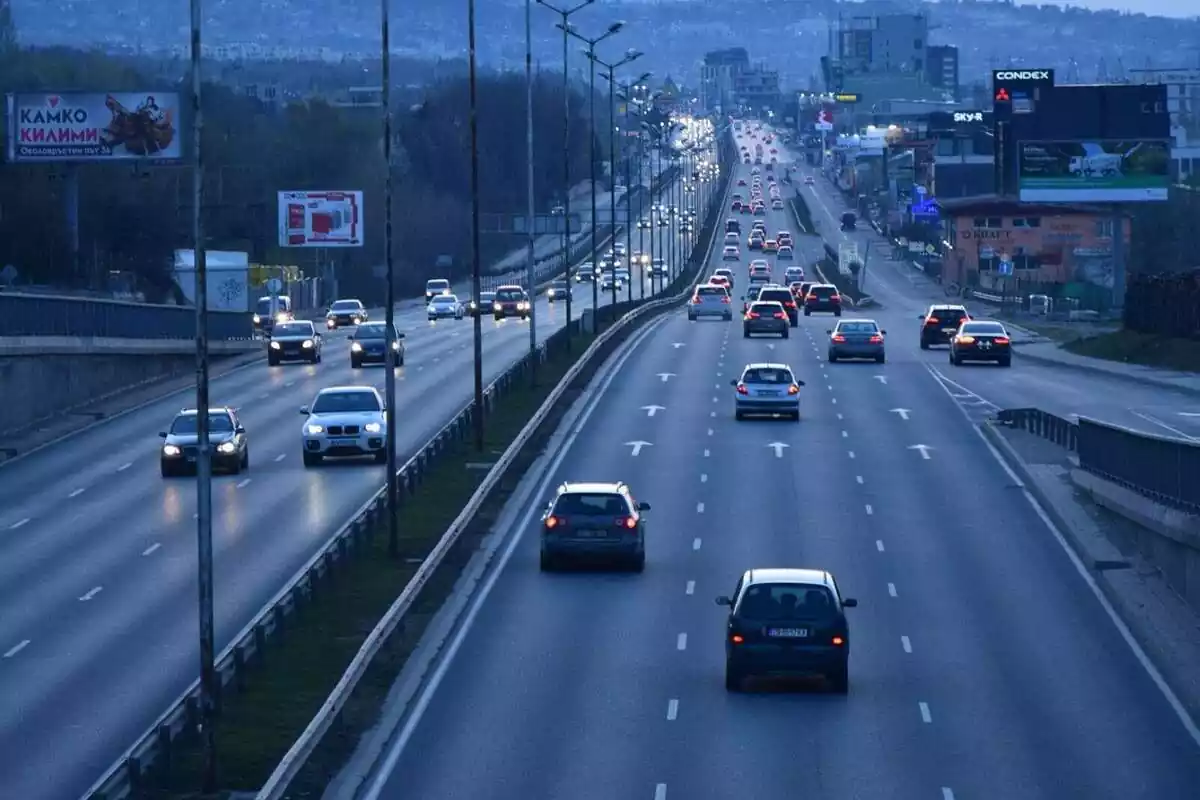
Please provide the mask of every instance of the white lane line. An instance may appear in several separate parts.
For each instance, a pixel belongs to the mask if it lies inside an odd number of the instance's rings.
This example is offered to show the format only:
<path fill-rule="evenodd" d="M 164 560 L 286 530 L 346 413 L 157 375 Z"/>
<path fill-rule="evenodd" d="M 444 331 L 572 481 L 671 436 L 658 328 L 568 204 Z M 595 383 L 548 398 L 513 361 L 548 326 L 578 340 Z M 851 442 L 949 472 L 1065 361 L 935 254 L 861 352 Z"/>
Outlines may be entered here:
<path fill-rule="evenodd" d="M 705 509 L 705 504 L 702 502 L 698 502 L 696 509 L 697 513 L 703 513 Z"/>
<path fill-rule="evenodd" d="M 74 498 L 80 495 L 87 490 L 84 488 L 77 488 L 69 494 L 68 498 Z"/>
<path fill-rule="evenodd" d="M 885 548 L 882 540 L 876 540 L 876 547 L 878 552 L 885 552 Z"/>
<path fill-rule="evenodd" d="M 677 650 L 682 651 L 686 650 L 687 642 L 687 633 L 680 633 L 677 637 Z"/>
<path fill-rule="evenodd" d="M 856 476 L 856 481 L 859 485 L 863 485 L 864 481 L 863 476 L 859 475 Z"/>
<path fill-rule="evenodd" d="M 246 478 L 239 482 L 235 487 L 239 489 L 244 488 L 251 483 L 252 478 Z"/>
<path fill-rule="evenodd" d="M 898 597 L 897 589 L 894 583 L 889 582 L 887 586 L 889 595 L 894 598 Z"/>
<path fill-rule="evenodd" d="M 693 541 L 693 550 L 698 551 L 701 547 L 701 538 L 697 537 Z"/>
<path fill-rule="evenodd" d="M 700 479 L 701 483 L 706 483 L 708 479 L 708 478 L 707 474 L 701 474 Z"/>
<path fill-rule="evenodd" d="M 720 384 L 718 383 L 719 384 L 715 384 L 714 388 L 718 390 L 719 390 L 722 388 Z"/>
<path fill-rule="evenodd" d="M 710 412 L 710 417 L 715 418 L 716 416 L 716 411 L 712 411 L 714 412 Z M 715 402 L 715 397 L 714 400 Z"/>
<path fill-rule="evenodd" d="M 831 398 L 831 402 L 834 404 L 837 404 L 837 399 L 835 398 Z"/>
<path fill-rule="evenodd" d="M 942 787 L 941 790 L 943 800 L 955 800 L 955 796 L 952 790 L 948 787 Z"/>
<path fill-rule="evenodd" d="M 853 451 L 848 451 L 848 455 L 850 459 L 855 459 L 856 457 L 855 452 Z"/>
<path fill-rule="evenodd" d="M 712 399 L 712 403 L 713 401 L 715 403 L 719 401 L 719 397 L 715 396 Z"/>
<path fill-rule="evenodd" d="M 23 650 L 30 644 L 30 640 L 27 639 L 20 642 L 8 650 L 3 654 L 3 658 L 7 659 L 15 656 Z"/>
<path fill-rule="evenodd" d="M 668 704 L 667 715 L 668 721 L 674 721 L 678 718 L 679 699 L 671 699 Z"/>
<path fill-rule="evenodd" d="M 28 524 L 32 520 L 29 518 L 24 518 L 14 523 L 9 526 L 8 530 L 16 530 Z"/>
<path fill-rule="evenodd" d="M 867 515 L 873 515 L 873 506 L 870 504 L 865 504 L 865 511 Z"/>
<path fill-rule="evenodd" d="M 132 466 L 132 462 L 126 462 L 117 468 L 116 472 L 122 472 L 128 469 Z"/>
<path fill-rule="evenodd" d="M 910 654 L 913 652 L 911 642 L 909 636 L 901 636 L 901 642 L 904 652 Z"/>
<path fill-rule="evenodd" d="M 293 381 L 288 381 L 284 383 L 284 388 L 288 388 L 292 387 L 295 383 L 294 379 Z"/>
<path fill-rule="evenodd" d="M 827 384 L 827 389 L 831 391 L 833 390 L 833 388 L 831 384 Z"/>
<path fill-rule="evenodd" d="M 920 702 L 919 705 L 920 714 L 923 722 L 927 724 L 931 723 L 932 721 L 930 710 L 928 704 L 924 702 Z"/>
<path fill-rule="evenodd" d="M 274 460 L 275 462 L 279 462 L 285 459 L 286 457 L 286 453 L 281 453 L 275 457 Z"/>
<path fill-rule="evenodd" d="M 102 591 L 103 587 L 101 586 L 96 586 L 77 599 L 81 602 L 86 602 L 91 600 Z"/>
<path fill-rule="evenodd" d="M 842 430 L 841 433 L 842 438 L 848 438 L 848 431 Z"/>
<path fill-rule="evenodd" d="M 714 434 L 714 429 L 709 428 L 711 429 L 707 429 L 707 435 L 709 436 L 713 436 Z"/>
<path fill-rule="evenodd" d="M 710 457 L 710 450 L 706 448 L 703 452 L 703 456 L 707 458 L 708 457 Z"/>
<path fill-rule="evenodd" d="M 1179 437 L 1189 441 L 1197 441 L 1197 437 L 1187 434 L 1159 419 L 1151 415 L 1147 414 L 1131 409 L 1133 414 L 1149 422 L 1162 428 Z"/>
<path fill-rule="evenodd" d="M 655 786 L 654 800 L 666 800 L 667 796 L 667 787 L 665 783 L 660 783 Z"/>
<path fill-rule="evenodd" d="M 152 554 L 162 547 L 160 543 L 155 543 L 143 551 L 141 555 L 144 557 Z"/>
<path fill-rule="evenodd" d="M 844 419 L 843 415 L 840 412 L 836 414 L 837 419 L 840 421 Z"/>

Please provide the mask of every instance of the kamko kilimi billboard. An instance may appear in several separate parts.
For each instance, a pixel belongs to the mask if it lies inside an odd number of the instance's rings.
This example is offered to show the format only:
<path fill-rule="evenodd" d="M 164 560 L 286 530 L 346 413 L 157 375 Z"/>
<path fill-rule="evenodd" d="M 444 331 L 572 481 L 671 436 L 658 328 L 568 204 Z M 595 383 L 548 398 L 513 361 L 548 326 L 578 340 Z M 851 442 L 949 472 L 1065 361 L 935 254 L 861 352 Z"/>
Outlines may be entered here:
<path fill-rule="evenodd" d="M 11 163 L 98 162 L 128 160 L 173 160 L 182 158 L 179 94 L 171 92 L 144 91 L 140 92 L 94 93 L 73 92 L 51 93 L 16 93 L 7 95 L 7 159 Z"/>

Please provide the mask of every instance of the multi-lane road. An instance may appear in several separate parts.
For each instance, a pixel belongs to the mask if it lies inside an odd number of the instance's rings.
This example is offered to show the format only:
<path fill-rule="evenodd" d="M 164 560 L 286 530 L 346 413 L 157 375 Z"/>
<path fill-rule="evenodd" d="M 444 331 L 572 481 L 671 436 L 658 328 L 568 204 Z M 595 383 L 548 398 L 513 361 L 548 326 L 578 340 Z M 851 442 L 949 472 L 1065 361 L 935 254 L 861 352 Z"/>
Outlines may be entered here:
<path fill-rule="evenodd" d="M 184 393 L 154 403 L 0 468 L 0 797 L 24 800 L 75 800 L 187 687 L 197 674 L 195 481 L 162 479 L 159 475 L 157 434 L 193 396 Z M 355 462 L 305 470 L 300 460 L 300 409 L 322 387 L 344 384 L 383 386 L 383 368 L 351 370 L 346 332 L 328 333 L 322 364 L 268 367 L 263 363 L 236 370 L 212 382 L 211 403 L 239 408 L 250 437 L 251 469 L 242 475 L 215 477 L 213 491 L 216 639 L 221 649 L 385 480 L 379 467 Z M 398 371 L 398 448 L 403 459 L 468 402 L 472 391 L 472 320 L 427 322 L 424 309 L 405 305 L 396 317 L 406 336 L 407 364 Z M 484 380 L 491 380 L 529 350 L 529 324 L 484 317 Z M 563 325 L 565 307 L 540 298 L 534 311 L 539 340 Z M 576 316 L 592 305 L 590 285 L 576 284 L 573 307 Z M 692 201 L 699 210 L 715 183 L 702 183 Z M 674 221 L 660 241 L 682 238 Z M 692 235 L 676 250 L 686 259 Z M 602 306 L 612 297 L 601 291 Z"/>
<path fill-rule="evenodd" d="M 921 305 L 891 311 L 888 363 L 825 363 L 827 316 L 802 317 L 790 340 L 742 339 L 739 321 L 688 323 L 681 312 L 651 324 L 615 361 L 612 379 L 601 384 L 520 514 L 497 569 L 386 759 L 367 796 L 419 800 L 548 798 L 645 800 L 809 797 L 901 800 L 1195 798 L 1200 781 L 1200 737 L 1044 518 L 968 422 L 966 400 L 929 368 L 944 366 L 945 354 L 923 352 L 905 318 Z M 743 569 L 768 565 L 828 568 L 860 606 L 851 610 L 850 695 L 843 697 L 814 691 L 727 693 L 723 684 L 724 611 L 712 599 L 730 593 Z M 538 514 L 559 481 L 626 480 L 639 500 L 649 501 L 646 572 L 639 575 L 591 572 L 541 573 L 538 566 Z M 734 421 L 729 381 L 754 361 L 786 361 L 804 381 L 802 422 Z M 768 231 L 795 227 L 779 212 L 769 212 Z M 1015 381 L 1029 366 L 1017 361 L 1009 372 Z"/>

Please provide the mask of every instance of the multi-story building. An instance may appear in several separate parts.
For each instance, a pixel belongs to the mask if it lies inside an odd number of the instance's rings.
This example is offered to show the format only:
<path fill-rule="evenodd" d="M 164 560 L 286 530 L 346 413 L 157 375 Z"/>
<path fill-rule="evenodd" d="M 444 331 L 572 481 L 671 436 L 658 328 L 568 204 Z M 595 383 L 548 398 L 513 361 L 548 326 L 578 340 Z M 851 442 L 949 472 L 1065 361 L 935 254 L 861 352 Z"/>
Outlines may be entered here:
<path fill-rule="evenodd" d="M 933 45 L 926 48 L 926 79 L 930 86 L 940 88 L 955 100 L 960 99 L 959 72 L 959 52 L 957 47 L 946 45 Z"/>
<path fill-rule="evenodd" d="M 943 100 L 946 94 L 948 82 L 958 87 L 957 51 L 951 55 L 944 49 L 934 51 L 936 80 L 931 80 L 929 63 L 928 20 L 923 14 L 889 14 L 876 16 L 859 16 L 840 20 L 830 32 L 829 54 L 820 59 L 826 90 L 834 92 L 860 92 L 867 104 L 890 99 L 921 100 Z M 948 57 L 953 66 L 949 82 L 946 75 Z"/>
<path fill-rule="evenodd" d="M 756 113 L 766 110 L 778 111 L 782 100 L 780 85 L 779 72 L 760 65 L 754 68 L 741 71 L 736 77 L 734 85 L 734 93 L 737 103 Z"/>
<path fill-rule="evenodd" d="M 730 48 L 706 53 L 701 71 L 701 104 L 704 110 L 715 110 L 718 106 L 728 111 L 736 102 L 736 88 L 738 77 L 745 71 L 749 71 L 750 65 L 748 53 L 745 48 Z"/>
<path fill-rule="evenodd" d="M 1130 70 L 1131 80 L 1136 83 L 1149 84 L 1163 84 L 1167 86 L 1169 115 L 1171 119 L 1172 147 L 1171 172 L 1174 179 L 1182 182 L 1200 179 L 1200 68 L 1186 68 Z"/>

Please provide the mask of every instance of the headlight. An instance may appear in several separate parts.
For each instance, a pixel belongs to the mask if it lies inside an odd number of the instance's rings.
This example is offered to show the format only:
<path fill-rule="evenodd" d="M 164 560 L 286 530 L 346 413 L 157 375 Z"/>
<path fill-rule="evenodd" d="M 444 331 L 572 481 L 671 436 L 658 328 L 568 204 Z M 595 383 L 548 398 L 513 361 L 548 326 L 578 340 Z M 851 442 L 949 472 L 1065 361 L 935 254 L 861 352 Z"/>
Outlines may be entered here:
<path fill-rule="evenodd" d="M 289 315 L 286 313 L 279 313 L 276 317 L 276 322 L 287 322 L 289 319 Z"/>
<path fill-rule="evenodd" d="M 302 344 L 302 348 L 311 349 L 314 345 L 313 340 L 305 340 Z"/>
<path fill-rule="evenodd" d="M 254 324 L 260 324 L 262 320 L 261 321 L 261 317 L 257 314 L 254 314 L 252 318 Z"/>
<path fill-rule="evenodd" d="M 368 433 L 377 433 L 381 432 L 383 427 L 380 423 L 376 423 L 372 422 L 364 425 L 364 430 Z"/>
<path fill-rule="evenodd" d="M 166 456 L 177 456 L 181 454 L 181 449 L 177 446 L 169 444 L 163 445 L 162 453 Z"/>
<path fill-rule="evenodd" d="M 276 341 L 271 341 L 270 344 L 270 348 L 273 349 L 281 349 L 281 345 Z"/>
<path fill-rule="evenodd" d="M 225 454 L 230 454 L 236 451 L 236 445 L 232 442 L 223 442 L 218 447 L 218 452 Z"/>
<path fill-rule="evenodd" d="M 495 303 L 493 306 L 493 310 L 497 312 L 501 311 L 502 307 L 500 303 Z"/>
<path fill-rule="evenodd" d="M 310 434 L 320 434 L 324 432 L 324 427 L 318 424 L 310 424 L 306 426 L 306 432 Z"/>
<path fill-rule="evenodd" d="M 326 319 L 327 328 L 333 329 L 336 325 L 336 321 L 331 317 Z"/>
<path fill-rule="evenodd" d="M 555 290 L 550 288 L 547 292 L 548 297 L 554 297 L 555 295 Z"/>
<path fill-rule="evenodd" d="M 518 310 L 527 310 L 529 306 L 529 304 L 525 302 L 521 302 L 519 303 L 518 304 Z"/>
<path fill-rule="evenodd" d="M 351 352 L 361 352 L 363 348 L 359 342 L 354 342 L 351 346 Z"/>
<path fill-rule="evenodd" d="M 399 341 L 393 341 L 392 344 L 392 349 L 398 351 L 400 347 L 400 345 Z"/>

